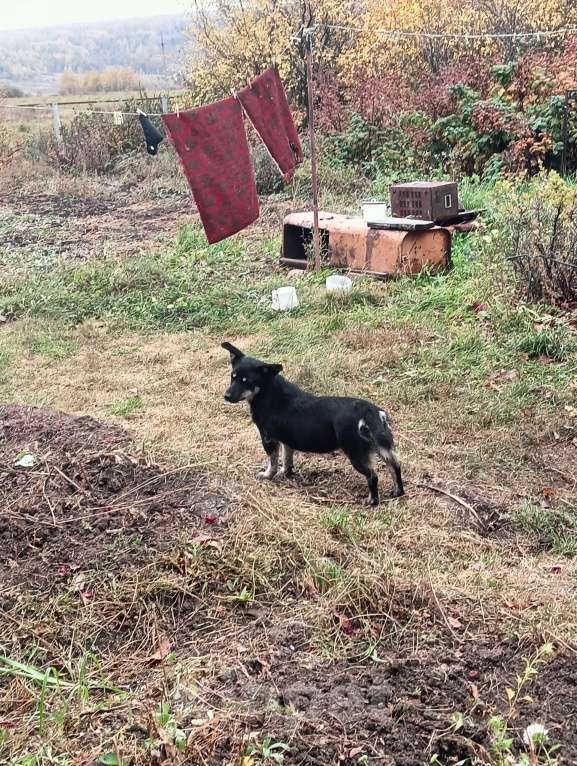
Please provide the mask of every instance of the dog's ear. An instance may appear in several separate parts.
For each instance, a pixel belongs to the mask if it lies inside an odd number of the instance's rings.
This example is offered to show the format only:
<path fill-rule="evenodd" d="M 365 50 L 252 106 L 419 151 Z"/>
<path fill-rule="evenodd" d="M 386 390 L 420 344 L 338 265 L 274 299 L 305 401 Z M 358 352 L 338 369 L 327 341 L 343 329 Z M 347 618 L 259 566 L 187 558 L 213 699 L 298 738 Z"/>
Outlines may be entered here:
<path fill-rule="evenodd" d="M 282 364 L 262 364 L 259 369 L 263 375 L 273 377 L 279 373 L 283 370 Z"/>
<path fill-rule="evenodd" d="M 233 362 L 243 357 L 244 353 L 230 343 L 228 342 L 224 342 L 221 345 L 224 349 L 228 350 L 230 354 L 230 358 L 231 362 Z"/>

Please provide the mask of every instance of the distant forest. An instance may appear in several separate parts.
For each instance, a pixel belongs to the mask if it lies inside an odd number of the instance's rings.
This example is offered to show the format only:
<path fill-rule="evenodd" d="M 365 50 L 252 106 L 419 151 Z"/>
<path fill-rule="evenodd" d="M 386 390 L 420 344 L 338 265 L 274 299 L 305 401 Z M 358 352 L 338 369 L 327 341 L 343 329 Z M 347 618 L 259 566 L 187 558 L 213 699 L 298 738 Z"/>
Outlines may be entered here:
<path fill-rule="evenodd" d="M 39 29 L 0 31 L 0 82 L 18 87 L 29 93 L 57 93 L 60 75 L 65 71 L 80 73 L 103 70 L 109 67 L 127 67 L 141 74 L 158 76 L 167 81 L 177 75 L 183 59 L 187 44 L 185 31 L 189 21 L 185 15 L 164 16 Z"/>

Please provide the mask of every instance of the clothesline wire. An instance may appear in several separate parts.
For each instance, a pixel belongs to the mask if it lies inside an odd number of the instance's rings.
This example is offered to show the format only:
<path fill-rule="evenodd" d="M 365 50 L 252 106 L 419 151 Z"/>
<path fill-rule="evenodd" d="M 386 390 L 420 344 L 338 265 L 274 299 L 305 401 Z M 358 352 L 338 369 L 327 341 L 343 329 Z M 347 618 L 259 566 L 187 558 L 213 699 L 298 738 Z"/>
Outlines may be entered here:
<path fill-rule="evenodd" d="M 485 33 L 463 33 L 427 32 L 403 30 L 392 30 L 380 28 L 364 28 L 341 24 L 318 23 L 310 27 L 301 28 L 296 36 L 291 36 L 289 43 L 279 55 L 282 56 L 300 36 L 313 36 L 317 29 L 329 29 L 354 32 L 360 34 L 375 34 L 395 38 L 451 39 L 466 40 L 515 39 L 536 38 L 577 34 L 577 27 L 570 27 L 553 30 L 537 30 L 525 32 Z M 54 102 L 61 111 L 79 111 L 90 114 L 133 116 L 138 116 L 141 112 L 97 109 L 83 109 L 77 110 L 75 106 L 64 103 Z M 51 111 L 54 104 L 40 105 L 22 105 L 0 104 L 0 109 L 15 110 Z M 161 117 L 164 113 L 146 113 L 150 117 Z"/>
<path fill-rule="evenodd" d="M 73 106 L 67 106 L 66 103 L 61 103 L 55 102 L 61 111 L 77 111 L 90 114 L 104 114 L 109 115 L 120 114 L 124 116 L 138 116 L 140 112 L 114 110 L 88 109 L 78 109 Z M 23 109 L 42 111 L 51 111 L 54 104 L 48 104 L 44 106 L 16 105 L 0 104 L 0 109 L 25 110 Z M 153 117 L 160 117 L 164 113 L 148 113 L 147 111 L 146 116 Z"/>
<path fill-rule="evenodd" d="M 394 37 L 408 37 L 434 39 L 459 39 L 467 41 L 478 39 L 511 39 L 553 36 L 562 36 L 572 34 L 577 34 L 577 27 L 571 27 L 556 29 L 526 31 L 528 32 L 484 33 L 457 33 L 433 32 L 402 30 L 392 30 L 381 28 L 365 28 L 339 24 L 318 23 L 303 30 L 303 34 L 312 34 L 318 29 L 331 29 L 354 32 L 362 34 L 377 34 Z"/>

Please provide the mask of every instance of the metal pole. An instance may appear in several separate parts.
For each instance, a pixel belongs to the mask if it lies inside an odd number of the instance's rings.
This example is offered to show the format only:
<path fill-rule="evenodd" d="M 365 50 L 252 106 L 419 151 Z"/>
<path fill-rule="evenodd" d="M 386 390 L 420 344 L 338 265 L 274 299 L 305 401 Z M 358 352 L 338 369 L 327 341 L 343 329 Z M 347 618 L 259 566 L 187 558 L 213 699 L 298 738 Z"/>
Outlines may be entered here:
<path fill-rule="evenodd" d="M 562 147 L 561 170 L 561 176 L 565 178 L 567 171 L 567 152 L 568 130 L 568 121 L 569 99 L 569 92 L 566 90 L 565 95 L 562 125 Z"/>
<path fill-rule="evenodd" d="M 59 151 L 62 151 L 64 147 L 64 143 L 62 133 L 62 128 L 60 116 L 59 111 L 59 105 L 56 103 L 52 104 L 52 109 L 53 127 L 56 141 Z"/>
<path fill-rule="evenodd" d="M 313 216 L 314 267 L 316 271 L 320 271 L 321 265 L 320 237 L 318 219 L 318 200 L 317 167 L 316 149 L 314 125 L 314 101 L 312 67 L 312 44 L 314 27 L 303 30 L 306 41 L 306 61 L 307 83 L 308 119 L 309 138 L 311 161 Z"/>
<path fill-rule="evenodd" d="M 168 95 L 165 94 L 161 96 L 161 109 L 164 114 L 168 113 L 169 110 L 168 105 Z"/>

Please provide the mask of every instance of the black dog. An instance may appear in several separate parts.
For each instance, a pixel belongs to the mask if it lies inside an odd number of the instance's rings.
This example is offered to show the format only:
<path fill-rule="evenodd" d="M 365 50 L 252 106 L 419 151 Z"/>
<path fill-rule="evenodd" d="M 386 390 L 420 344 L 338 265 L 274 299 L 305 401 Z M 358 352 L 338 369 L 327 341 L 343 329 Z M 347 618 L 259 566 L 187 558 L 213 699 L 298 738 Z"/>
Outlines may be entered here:
<path fill-rule="evenodd" d="M 377 475 L 372 466 L 372 458 L 378 454 L 385 460 L 394 482 L 394 496 L 402 496 L 404 491 L 400 467 L 394 451 L 394 443 L 386 413 L 367 401 L 345 397 L 317 397 L 304 391 L 281 377 L 282 365 L 266 363 L 246 355 L 227 341 L 221 346 L 230 352 L 232 369 L 231 384 L 224 395 L 225 400 L 235 403 L 246 399 L 250 404 L 252 418 L 258 429 L 270 464 L 259 476 L 270 480 L 277 475 L 279 450 L 282 446 L 282 467 L 280 475 L 292 476 L 294 451 L 328 453 L 340 449 L 346 454 L 354 468 L 367 478 L 369 490 L 368 504 L 377 505 L 379 500 Z"/>

